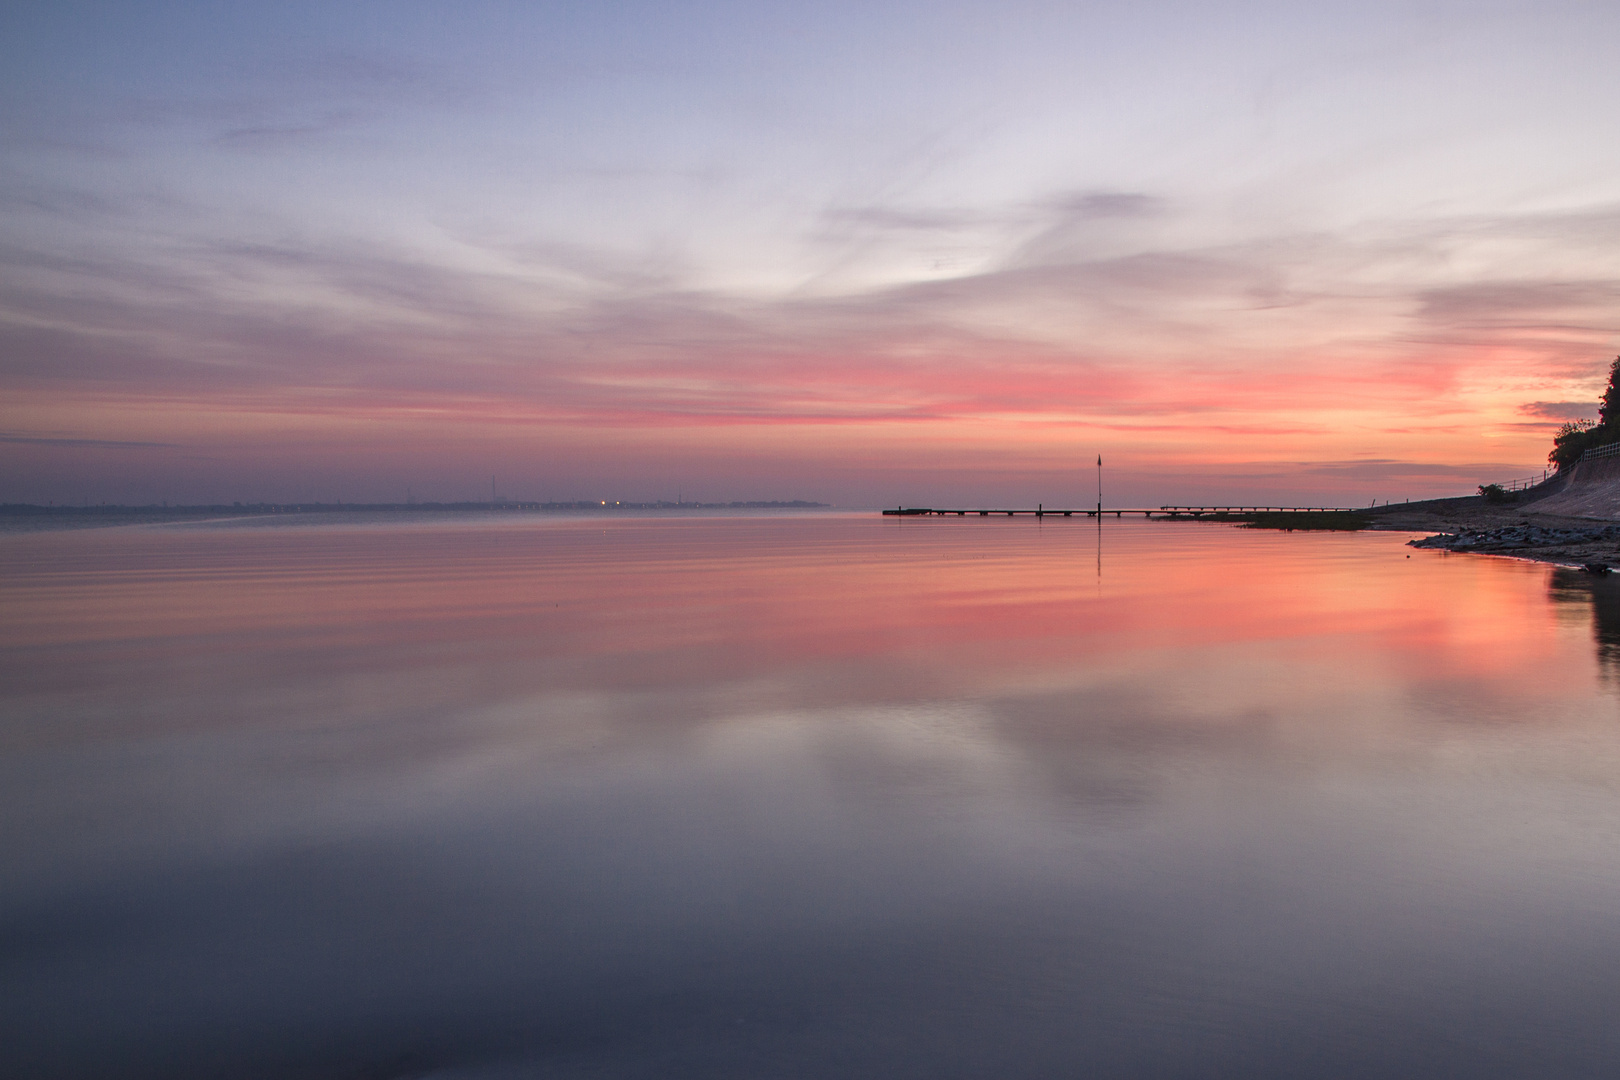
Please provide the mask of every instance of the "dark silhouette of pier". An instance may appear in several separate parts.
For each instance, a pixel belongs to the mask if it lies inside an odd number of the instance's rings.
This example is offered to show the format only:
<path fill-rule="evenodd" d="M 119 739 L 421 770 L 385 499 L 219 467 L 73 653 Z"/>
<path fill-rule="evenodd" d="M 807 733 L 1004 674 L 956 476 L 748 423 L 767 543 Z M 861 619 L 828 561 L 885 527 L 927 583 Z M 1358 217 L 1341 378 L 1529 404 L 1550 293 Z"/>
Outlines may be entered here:
<path fill-rule="evenodd" d="M 1089 518 L 1137 516 L 1153 518 L 1250 522 L 1298 519 L 1301 525 L 1323 521 L 1322 515 L 1332 515 L 1342 520 L 1359 519 L 1366 508 L 1325 507 L 1295 507 L 1248 505 L 1222 506 L 1162 506 L 1155 508 L 1075 508 L 1046 510 L 1042 503 L 1035 508 L 976 508 L 954 509 L 946 508 L 898 507 L 881 511 L 884 516 L 913 517 L 971 517 L 1085 517 Z"/>

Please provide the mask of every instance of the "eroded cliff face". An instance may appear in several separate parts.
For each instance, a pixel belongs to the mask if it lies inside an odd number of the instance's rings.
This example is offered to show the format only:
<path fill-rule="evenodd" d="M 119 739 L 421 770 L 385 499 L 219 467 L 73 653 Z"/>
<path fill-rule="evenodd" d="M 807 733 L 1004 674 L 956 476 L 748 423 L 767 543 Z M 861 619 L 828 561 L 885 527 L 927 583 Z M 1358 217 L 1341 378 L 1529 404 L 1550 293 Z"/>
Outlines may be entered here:
<path fill-rule="evenodd" d="M 1526 505 L 1524 513 L 1588 519 L 1620 521 L 1620 455 L 1579 462 L 1574 466 L 1563 491 Z"/>

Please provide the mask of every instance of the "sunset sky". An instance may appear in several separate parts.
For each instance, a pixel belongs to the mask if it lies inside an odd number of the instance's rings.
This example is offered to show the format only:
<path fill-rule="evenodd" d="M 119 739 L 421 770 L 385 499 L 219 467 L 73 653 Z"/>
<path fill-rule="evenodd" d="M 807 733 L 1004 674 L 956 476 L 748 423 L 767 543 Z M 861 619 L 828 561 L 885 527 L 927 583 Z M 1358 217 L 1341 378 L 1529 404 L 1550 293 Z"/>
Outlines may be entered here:
<path fill-rule="evenodd" d="M 1091 502 L 1099 452 L 1114 505 L 1256 500 L 1345 504 L 1447 494 L 1540 471 L 1558 422 L 1590 415 L 1620 339 L 1620 4 L 1592 3 L 750 3 L 8 3 L 0 22 L 0 501 L 437 500 L 518 499 L 814 499 L 844 505 Z"/>

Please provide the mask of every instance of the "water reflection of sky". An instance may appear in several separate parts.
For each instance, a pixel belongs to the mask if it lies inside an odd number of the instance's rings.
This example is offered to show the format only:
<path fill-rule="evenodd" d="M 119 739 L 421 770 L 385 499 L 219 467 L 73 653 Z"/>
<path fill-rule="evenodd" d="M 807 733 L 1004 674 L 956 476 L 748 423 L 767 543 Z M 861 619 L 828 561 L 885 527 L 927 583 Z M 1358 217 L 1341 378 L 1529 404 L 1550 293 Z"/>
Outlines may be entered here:
<path fill-rule="evenodd" d="M 0 538 L 0 857 L 0 1036 L 33 1075 L 863 1076 L 1104 1075 L 1608 1075 L 1620 1055 L 1608 1016 L 1616 988 L 1620 732 L 1608 682 L 1620 601 L 1605 582 L 1525 563 L 1408 551 L 1400 536 L 1270 534 L 1199 525 L 1107 523 L 1099 576 L 1095 525 L 896 521 L 830 516 L 717 520 L 481 521 L 216 528 L 186 526 Z"/>

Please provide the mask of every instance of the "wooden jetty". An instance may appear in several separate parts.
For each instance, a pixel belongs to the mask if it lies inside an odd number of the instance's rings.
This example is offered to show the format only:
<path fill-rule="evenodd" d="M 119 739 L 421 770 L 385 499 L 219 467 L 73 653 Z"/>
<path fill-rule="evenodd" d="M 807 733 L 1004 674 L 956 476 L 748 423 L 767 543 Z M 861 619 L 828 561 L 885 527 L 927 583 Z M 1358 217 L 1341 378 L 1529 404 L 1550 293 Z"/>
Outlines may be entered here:
<path fill-rule="evenodd" d="M 1329 507 L 1234 506 L 1163 506 L 1156 508 L 1077 508 L 1045 510 L 1042 503 L 1033 509 L 979 508 L 975 509 L 952 509 L 904 507 L 883 510 L 882 515 L 903 517 L 950 516 L 1007 517 L 1026 516 L 1040 518 L 1049 517 L 1102 517 L 1111 515 L 1120 518 L 1137 515 L 1147 518 L 1192 519 L 1196 520 L 1241 521 L 1269 520 L 1280 515 L 1335 515 L 1360 514 L 1361 508 Z"/>

